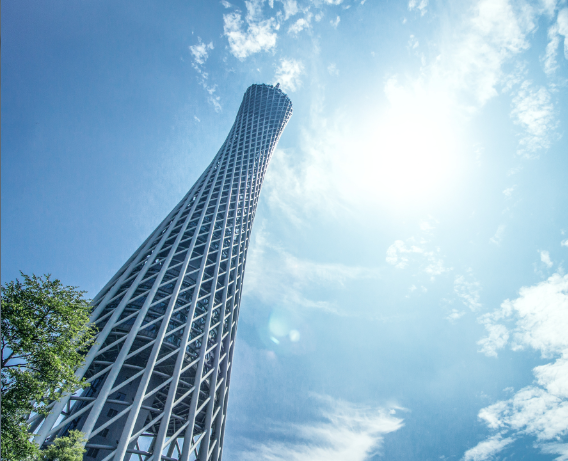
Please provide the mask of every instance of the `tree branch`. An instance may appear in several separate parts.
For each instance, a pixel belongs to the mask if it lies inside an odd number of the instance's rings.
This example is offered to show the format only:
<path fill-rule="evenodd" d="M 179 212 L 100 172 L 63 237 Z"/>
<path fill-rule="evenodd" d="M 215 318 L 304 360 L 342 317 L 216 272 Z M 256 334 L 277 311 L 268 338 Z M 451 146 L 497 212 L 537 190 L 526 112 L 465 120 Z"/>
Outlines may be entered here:
<path fill-rule="evenodd" d="M 2 368 L 6 367 L 9 360 L 11 360 L 14 354 L 14 351 L 12 351 L 8 357 L 4 360 L 3 358 L 2 363 Z"/>

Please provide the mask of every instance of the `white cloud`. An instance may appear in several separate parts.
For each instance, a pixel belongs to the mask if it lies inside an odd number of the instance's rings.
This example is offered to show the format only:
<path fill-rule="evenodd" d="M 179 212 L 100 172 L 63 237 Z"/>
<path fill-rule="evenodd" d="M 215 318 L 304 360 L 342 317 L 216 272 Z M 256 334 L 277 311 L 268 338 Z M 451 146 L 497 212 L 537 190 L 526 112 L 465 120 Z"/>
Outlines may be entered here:
<path fill-rule="evenodd" d="M 324 0 L 325 3 L 331 5 L 337 5 L 341 4 L 343 0 Z"/>
<path fill-rule="evenodd" d="M 220 102 L 220 97 L 215 95 L 217 85 L 210 85 L 208 82 L 209 74 L 205 72 L 203 66 L 208 58 L 208 50 L 213 50 L 214 48 L 212 41 L 208 44 L 202 43 L 201 37 L 198 37 L 198 45 L 189 46 L 189 49 L 193 57 L 192 67 L 196 70 L 199 76 L 198 78 L 199 82 L 208 94 L 208 102 L 213 105 L 216 112 L 220 112 L 222 109 Z"/>
<path fill-rule="evenodd" d="M 540 254 L 541 262 L 542 262 L 549 268 L 551 268 L 553 265 L 552 261 L 551 261 L 549 252 L 547 251 L 541 251 L 539 252 Z"/>
<path fill-rule="evenodd" d="M 285 217 L 298 228 L 303 226 L 305 216 L 324 213 L 330 216 L 337 216 L 339 211 L 347 211 L 347 207 L 342 204 L 341 194 L 334 186 L 337 175 L 334 169 L 338 164 L 325 157 L 324 152 L 330 153 L 334 142 L 337 138 L 337 133 L 328 132 L 328 127 L 321 127 L 326 136 L 309 136 L 303 130 L 301 144 L 302 154 L 297 161 L 294 156 L 282 150 L 277 150 L 273 156 L 264 184 L 265 193 L 269 206 L 278 209 L 278 213 Z"/>
<path fill-rule="evenodd" d="M 421 67 L 420 75 L 413 79 L 390 75 L 385 79 L 384 89 L 389 104 L 368 123 L 354 126 L 352 114 L 330 113 L 323 109 L 324 92 L 314 91 L 310 126 L 302 128 L 302 141 L 290 157 L 296 157 L 296 163 L 280 170 L 288 176 L 289 186 L 270 193 L 296 222 L 301 223 L 307 210 L 319 213 L 368 209 L 385 203 L 388 196 L 392 206 L 405 205 L 407 201 L 428 200 L 435 194 L 441 194 L 456 176 L 458 161 L 456 153 L 464 149 L 462 137 L 458 135 L 487 101 L 498 94 L 506 81 L 511 63 L 528 48 L 538 13 L 537 8 L 507 0 L 473 0 L 463 15 L 447 22 L 449 30 L 444 29 L 437 57 Z M 545 148 L 548 132 L 538 131 L 544 119 L 536 106 L 530 104 L 533 87 L 517 92 L 512 114 L 522 135 L 520 149 Z M 493 244 L 499 245 L 505 235 L 505 225 L 501 225 L 490 239 Z M 413 11 L 419 11 L 420 0 L 416 0 Z M 384 152 L 390 155 L 371 155 L 377 152 Z M 411 137 L 405 136 L 409 131 L 416 134 Z M 315 20 L 321 17 L 319 10 Z M 328 21 L 334 17 L 328 13 Z"/>
<path fill-rule="evenodd" d="M 485 326 L 488 332 L 488 336 L 479 340 L 477 344 L 481 346 L 480 352 L 481 352 L 488 356 L 497 357 L 497 350 L 503 348 L 506 344 L 509 338 L 509 333 L 506 327 L 503 325 L 488 323 Z"/>
<path fill-rule="evenodd" d="M 339 71 L 335 63 L 331 63 L 327 68 L 329 74 L 332 75 L 336 76 L 339 75 Z"/>
<path fill-rule="evenodd" d="M 402 269 L 406 267 L 409 261 L 407 254 L 410 253 L 422 253 L 425 251 L 423 249 L 415 245 L 408 247 L 403 240 L 397 240 L 387 249 L 386 262 L 400 269 Z"/>
<path fill-rule="evenodd" d="M 499 452 L 513 441 L 512 437 L 503 439 L 499 434 L 486 440 L 481 442 L 475 447 L 467 451 L 464 456 L 464 461 L 482 461 L 492 459 L 494 454 Z"/>
<path fill-rule="evenodd" d="M 496 245 L 500 245 L 501 242 L 503 238 L 504 233 L 506 226 L 504 225 L 499 225 L 497 230 L 493 237 L 490 240 L 490 242 Z"/>
<path fill-rule="evenodd" d="M 284 20 L 286 20 L 295 15 L 299 12 L 299 9 L 296 0 L 282 0 L 283 5 L 284 9 Z"/>
<path fill-rule="evenodd" d="M 557 4 L 558 0 L 540 0 L 539 4 L 538 6 L 543 10 L 541 11 L 549 17 L 549 18 L 553 18 L 557 7 Z"/>
<path fill-rule="evenodd" d="M 463 316 L 464 316 L 466 312 L 464 311 L 459 311 L 456 309 L 452 309 L 452 312 L 445 318 L 448 320 L 453 321 L 457 320 Z"/>
<path fill-rule="evenodd" d="M 537 89 L 532 85 L 530 81 L 524 81 L 512 101 L 513 107 L 511 114 L 515 124 L 520 125 L 523 130 L 519 144 L 518 154 L 528 157 L 534 157 L 540 150 L 544 150 L 549 148 L 555 136 L 555 129 L 557 125 L 554 119 L 554 107 L 551 101 L 550 93 L 543 86 Z"/>
<path fill-rule="evenodd" d="M 420 229 L 423 231 L 431 231 L 435 229 L 436 228 L 436 224 L 438 224 L 438 221 L 431 217 L 428 218 L 430 219 L 420 222 Z"/>
<path fill-rule="evenodd" d="M 331 27 L 337 28 L 338 25 L 340 21 L 340 16 L 337 16 L 335 20 L 331 20 L 330 23 L 333 26 Z"/>
<path fill-rule="evenodd" d="M 236 57 L 241 60 L 255 53 L 262 51 L 268 51 L 276 46 L 277 35 L 275 31 L 279 26 L 273 17 L 265 20 L 261 19 L 261 10 L 262 2 L 256 1 L 245 2 L 247 7 L 246 24 L 243 21 L 240 14 L 236 12 L 224 15 L 224 35 L 227 36 L 231 53 Z"/>
<path fill-rule="evenodd" d="M 221 4 L 226 8 L 227 8 L 227 9 L 232 7 L 232 4 L 230 3 L 226 0 L 221 0 Z"/>
<path fill-rule="evenodd" d="M 534 369 L 534 373 L 537 380 L 538 384 L 546 388 L 549 393 L 553 395 L 568 398 L 568 358 L 561 358 L 555 362 L 539 366 Z"/>
<path fill-rule="evenodd" d="M 516 300 L 503 302 L 502 309 L 504 313 L 516 313 L 518 319 L 515 333 L 517 349 L 528 346 L 540 351 L 545 357 L 568 352 L 568 301 L 568 275 L 554 274 L 547 280 L 533 287 L 520 289 L 520 297 Z"/>
<path fill-rule="evenodd" d="M 444 262 L 440 255 L 440 249 L 438 248 L 431 250 L 425 248 L 428 241 L 422 239 L 418 240 L 414 236 L 405 241 L 397 240 L 387 249 L 386 256 L 386 262 L 394 266 L 399 269 L 403 269 L 407 266 L 411 259 L 419 266 L 420 270 L 431 276 L 432 279 L 441 274 L 452 270 L 445 267 Z M 418 259 L 412 257 L 414 255 L 419 255 Z"/>
<path fill-rule="evenodd" d="M 568 247 L 568 239 L 567 239 L 563 241 L 561 241 L 561 246 L 563 246 Z"/>
<path fill-rule="evenodd" d="M 208 44 L 202 43 L 201 39 L 202 38 L 198 37 L 199 42 L 197 45 L 189 46 L 190 51 L 194 58 L 194 62 L 197 64 L 202 65 L 204 64 L 208 57 L 208 50 L 214 49 L 213 43 L 211 42 Z"/>
<path fill-rule="evenodd" d="M 454 292 L 470 310 L 474 311 L 481 307 L 479 300 L 480 296 L 479 293 L 481 288 L 479 282 L 475 280 L 471 280 L 473 278 L 470 273 L 468 278 L 471 279 L 467 281 L 465 275 L 456 275 L 454 282 Z"/>
<path fill-rule="evenodd" d="M 551 454 L 556 454 L 561 455 L 555 459 L 555 461 L 568 461 L 568 443 L 550 443 L 541 445 L 541 452 Z"/>
<path fill-rule="evenodd" d="M 413 35 L 411 34 L 409 38 L 408 44 L 408 48 L 412 50 L 418 48 L 419 44 L 419 42 L 417 38 Z"/>
<path fill-rule="evenodd" d="M 220 96 L 216 96 L 215 94 L 217 87 L 217 85 L 213 85 L 212 87 L 207 87 L 205 84 L 204 86 L 209 95 L 208 100 L 214 107 L 214 108 L 216 112 L 220 112 L 222 109 L 222 107 L 220 103 Z"/>
<path fill-rule="evenodd" d="M 362 461 L 370 459 L 381 447 L 385 435 L 396 431 L 403 426 L 403 420 L 395 416 L 397 408 L 375 408 L 353 404 L 328 397 L 319 397 L 322 405 L 321 415 L 325 421 L 315 421 L 310 424 L 291 424 L 280 430 L 285 438 L 299 441 L 273 441 L 256 445 L 249 450 L 239 454 L 239 459 L 247 460 L 282 461 Z"/>
<path fill-rule="evenodd" d="M 508 198 L 510 198 L 511 197 L 513 193 L 516 188 L 516 184 L 515 186 L 510 187 L 504 190 L 503 189 L 503 194 Z"/>
<path fill-rule="evenodd" d="M 280 63 L 276 71 L 275 77 L 275 81 L 280 83 L 282 87 L 285 91 L 290 91 L 294 92 L 301 84 L 300 76 L 303 70 L 303 64 L 299 61 L 292 59 L 284 59 L 280 59 Z"/>
<path fill-rule="evenodd" d="M 419 0 L 410 0 L 408 6 L 409 11 L 416 9 L 420 12 L 421 16 L 425 15 L 427 11 L 426 9 L 428 5 L 428 0 L 420 0 L 420 2 L 417 1 Z"/>
<path fill-rule="evenodd" d="M 546 47 L 545 55 L 543 59 L 544 63 L 544 71 L 549 75 L 553 74 L 557 70 L 558 66 L 556 59 L 558 49 L 561 40 L 558 31 L 558 24 L 553 24 L 548 30 L 548 43 Z"/>
<path fill-rule="evenodd" d="M 528 37 L 534 29 L 534 11 L 527 7 L 526 11 L 506 0 L 472 0 L 472 5 L 462 17 L 448 23 L 450 30 L 443 33 L 452 40 L 442 40 L 436 60 L 424 65 L 418 78 L 402 80 L 404 77 L 388 76 L 383 87 L 389 103 L 382 112 L 357 126 L 351 114 L 325 111 L 323 88 L 314 81 L 310 124 L 301 128 L 302 139 L 295 151 L 290 149 L 289 154 L 274 158 L 269 175 L 280 180 L 279 189 L 269 190 L 270 205 L 276 205 L 299 226 L 309 213 L 353 213 L 384 205 L 395 207 L 430 199 L 435 194 L 443 195 L 444 189 L 455 179 L 458 166 L 456 153 L 464 149 L 463 142 L 458 135 L 471 118 L 490 98 L 496 95 L 506 78 L 505 72 L 512 60 L 528 47 Z M 500 244 L 506 227 L 501 225 L 491 240 L 495 244 Z M 383 151 L 390 155 L 372 155 Z M 416 134 L 411 137 L 405 136 L 409 131 Z M 315 20 L 323 16 L 319 10 Z"/>
<path fill-rule="evenodd" d="M 518 350 L 528 346 L 540 351 L 545 358 L 568 351 L 568 337 L 565 333 L 568 329 L 568 275 L 553 274 L 549 279 L 535 286 L 521 288 L 519 298 L 512 301 L 508 299 L 503 302 L 500 309 L 480 317 L 480 321 L 488 327 L 497 325 L 496 321 L 507 320 L 516 317 L 516 324 L 513 330 L 513 349 Z"/>
<path fill-rule="evenodd" d="M 276 303 L 322 309 L 342 315 L 346 314 L 337 311 L 336 307 L 326 301 L 315 301 L 309 298 L 305 291 L 321 286 L 341 288 L 350 280 L 377 279 L 381 276 L 378 269 L 344 265 L 335 263 L 321 263 L 299 258 L 293 255 L 277 245 L 271 244 L 264 230 L 261 226 L 255 232 L 254 243 L 247 258 L 247 271 L 245 289 L 245 295 L 255 297 L 266 303 L 272 304 Z"/>
<path fill-rule="evenodd" d="M 293 24 L 289 27 L 288 32 L 289 33 L 295 35 L 305 29 L 309 29 L 312 16 L 312 15 L 313 14 L 309 13 L 304 17 L 306 18 L 301 18 L 299 19 Z"/>
<path fill-rule="evenodd" d="M 480 411 L 479 416 L 490 428 L 497 428 L 534 436 L 539 440 L 552 440 L 565 434 L 568 430 L 568 401 L 556 396 L 537 386 L 529 386 L 519 390 L 510 400 L 498 402 Z"/>
<path fill-rule="evenodd" d="M 564 37 L 564 57 L 568 60 L 568 41 L 566 37 L 568 36 L 568 8 L 564 8 L 558 12 L 558 16 L 555 24 L 554 24 L 548 28 L 548 43 L 546 46 L 546 51 L 543 59 L 544 63 L 544 71 L 551 76 L 558 68 L 558 64 L 556 60 L 556 57 L 558 53 L 558 47 L 562 41 L 562 37 Z"/>
<path fill-rule="evenodd" d="M 521 288 L 518 299 L 504 301 L 499 309 L 480 318 L 488 330 L 489 336 L 480 341 L 483 346 L 487 345 L 485 352 L 493 353 L 499 348 L 504 346 L 509 335 L 512 337 L 511 346 L 513 350 L 519 350 L 529 347 L 539 351 L 544 358 L 558 357 L 553 361 L 536 367 L 532 370 L 536 381 L 515 393 L 510 399 L 497 402 L 479 411 L 479 417 L 488 427 L 512 438 L 527 435 L 535 437 L 543 452 L 565 455 L 565 444 L 558 443 L 568 432 L 568 333 L 568 275 L 555 274 L 545 281 L 533 286 Z M 496 321 L 513 321 L 515 325 L 510 330 Z"/>
<path fill-rule="evenodd" d="M 529 47 L 527 36 L 536 28 L 534 20 L 535 12 L 525 4 L 513 4 L 506 0 L 480 0 L 473 5 L 466 20 L 459 26 L 462 31 L 444 50 L 434 71 L 442 75 L 450 87 L 473 95 L 479 105 L 483 105 L 491 98 L 497 95 L 497 85 L 502 82 L 505 76 L 502 69 L 505 63 Z"/>
<path fill-rule="evenodd" d="M 558 14 L 557 20 L 558 28 L 558 33 L 564 37 L 564 55 L 567 60 L 568 58 L 568 8 L 563 8 Z"/>

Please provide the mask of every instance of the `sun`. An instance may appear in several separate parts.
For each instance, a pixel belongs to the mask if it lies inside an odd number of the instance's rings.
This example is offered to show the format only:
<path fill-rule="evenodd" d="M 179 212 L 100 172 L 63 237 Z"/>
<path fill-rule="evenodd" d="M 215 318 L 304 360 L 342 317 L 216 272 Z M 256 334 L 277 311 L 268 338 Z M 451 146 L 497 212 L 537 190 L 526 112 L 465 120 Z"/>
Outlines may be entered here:
<path fill-rule="evenodd" d="M 398 89 L 389 96 L 389 105 L 380 114 L 370 115 L 366 135 L 360 141 L 361 169 L 359 173 L 361 180 L 361 187 L 365 187 L 367 194 L 381 201 L 388 201 L 394 205 L 401 206 L 410 202 L 421 202 L 425 200 L 438 199 L 446 193 L 453 182 L 457 169 L 459 146 L 458 124 L 451 107 L 443 96 L 421 92 L 409 92 Z"/>

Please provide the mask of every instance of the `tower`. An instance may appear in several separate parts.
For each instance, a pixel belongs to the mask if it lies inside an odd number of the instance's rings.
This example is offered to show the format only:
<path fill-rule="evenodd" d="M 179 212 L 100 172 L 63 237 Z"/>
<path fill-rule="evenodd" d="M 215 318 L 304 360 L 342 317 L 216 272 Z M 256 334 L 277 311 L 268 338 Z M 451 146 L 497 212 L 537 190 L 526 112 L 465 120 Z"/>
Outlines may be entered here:
<path fill-rule="evenodd" d="M 86 389 L 52 404 L 51 414 L 43 420 L 38 415 L 30 420 L 39 444 L 46 444 L 74 429 L 83 431 L 87 438 L 85 461 L 131 460 L 156 461 L 221 460 L 230 380 L 246 258 L 253 221 L 264 176 L 277 142 L 292 113 L 292 101 L 277 87 L 262 84 L 248 87 L 233 126 L 220 150 L 195 185 L 93 300 L 92 320 L 99 329 L 97 342 L 87 354 L 85 365 L 77 372 L 91 384 Z"/>

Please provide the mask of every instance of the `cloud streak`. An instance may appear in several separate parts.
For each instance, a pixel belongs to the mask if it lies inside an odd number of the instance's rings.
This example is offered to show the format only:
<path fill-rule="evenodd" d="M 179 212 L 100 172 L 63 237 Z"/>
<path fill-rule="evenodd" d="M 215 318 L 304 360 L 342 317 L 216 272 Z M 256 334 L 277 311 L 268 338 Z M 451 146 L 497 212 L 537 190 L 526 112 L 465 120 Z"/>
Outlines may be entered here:
<path fill-rule="evenodd" d="M 464 461 L 484 461 L 490 459 L 508 445 L 513 442 L 513 438 L 507 438 L 503 439 L 500 435 L 496 435 L 480 443 L 475 447 L 467 451 L 464 456 Z"/>
<path fill-rule="evenodd" d="M 474 280 L 470 272 L 467 278 L 463 275 L 457 275 L 454 280 L 454 292 L 463 303 L 466 306 L 472 311 L 475 311 L 481 307 L 480 298 L 480 293 L 481 287 L 478 281 Z"/>
<path fill-rule="evenodd" d="M 204 69 L 204 65 L 207 60 L 209 55 L 209 51 L 214 49 L 214 46 L 212 42 L 208 44 L 203 43 L 200 37 L 198 37 L 198 44 L 189 46 L 189 50 L 193 57 L 192 67 L 197 71 L 200 85 L 205 89 L 208 94 L 208 102 L 213 105 L 216 112 L 220 112 L 222 109 L 220 102 L 220 97 L 215 95 L 217 85 L 209 85 L 208 81 L 209 75 Z"/>
<path fill-rule="evenodd" d="M 427 240 L 410 237 L 405 241 L 401 240 L 397 240 L 386 250 L 386 262 L 394 266 L 399 269 L 405 269 L 411 261 L 419 266 L 421 270 L 433 279 L 437 276 L 442 274 L 452 269 L 445 267 L 444 262 L 440 254 L 440 248 L 431 249 L 427 249 Z"/>
<path fill-rule="evenodd" d="M 403 425 L 403 420 L 395 415 L 398 407 L 386 408 L 375 408 L 367 406 L 357 405 L 328 397 L 317 397 L 321 405 L 321 416 L 325 421 L 315 421 L 310 424 L 293 424 L 284 429 L 279 430 L 285 435 L 292 438 L 292 442 L 271 441 L 253 446 L 247 451 L 239 454 L 239 459 L 255 461 L 261 459 L 265 461 L 363 461 L 369 459 L 380 450 L 385 436 L 400 429 Z"/>
<path fill-rule="evenodd" d="M 522 128 L 521 137 L 519 143 L 518 154 L 528 158 L 536 157 L 540 151 L 548 149 L 555 138 L 555 131 L 558 124 L 555 120 L 554 113 L 554 107 L 551 99 L 551 95 L 545 87 L 535 88 L 530 81 L 524 81 L 513 99 L 513 109 L 511 113 L 514 123 Z"/>
<path fill-rule="evenodd" d="M 546 268 L 550 268 L 553 266 L 553 262 L 551 260 L 550 255 L 548 251 L 539 251 L 540 255 L 541 262 L 545 264 L 548 267 Z"/>
<path fill-rule="evenodd" d="M 251 251 L 247 258 L 247 267 L 245 289 L 245 295 L 255 297 L 266 303 L 315 308 L 342 315 L 347 315 L 338 310 L 336 306 L 324 300 L 312 300 L 306 292 L 312 289 L 323 286 L 341 288 L 349 281 L 365 279 L 378 279 L 380 275 L 378 269 L 343 265 L 335 263 L 321 263 L 305 259 L 298 258 L 277 245 L 271 243 L 265 230 L 261 227 L 255 232 L 254 243 L 251 247 Z"/>

